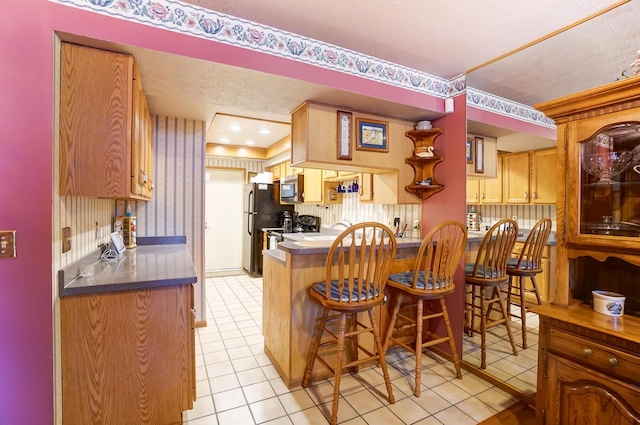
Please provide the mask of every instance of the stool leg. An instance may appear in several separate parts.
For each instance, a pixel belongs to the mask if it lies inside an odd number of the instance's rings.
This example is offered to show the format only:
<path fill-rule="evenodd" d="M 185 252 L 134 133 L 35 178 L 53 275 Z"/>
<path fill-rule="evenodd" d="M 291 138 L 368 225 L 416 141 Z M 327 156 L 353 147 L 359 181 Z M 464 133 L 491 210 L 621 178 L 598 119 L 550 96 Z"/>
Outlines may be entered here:
<path fill-rule="evenodd" d="M 526 316 L 525 295 L 525 287 L 524 276 L 520 276 L 519 280 L 520 290 L 521 323 L 522 329 L 522 337 L 523 349 L 527 349 L 527 343 L 526 330 L 527 332 L 526 323 Z"/>
<path fill-rule="evenodd" d="M 351 339 L 353 347 L 353 360 L 356 361 L 358 360 L 358 352 L 359 348 L 358 341 L 358 336 L 357 313 L 351 313 L 352 329 L 353 335 Z M 359 372 L 359 366 L 354 366 L 354 372 Z"/>
<path fill-rule="evenodd" d="M 346 320 L 346 313 L 342 312 L 341 314 L 338 335 L 338 342 L 336 354 L 336 361 L 334 386 L 332 408 L 332 413 L 330 421 L 331 425 L 337 425 L 337 417 L 339 397 L 339 389 L 342 372 L 342 363 L 345 342 Z"/>
<path fill-rule="evenodd" d="M 391 404 L 395 403 L 390 380 L 387 368 L 386 357 L 385 352 L 383 349 L 376 317 L 375 316 L 375 312 L 373 309 L 369 309 L 368 311 L 371 323 L 374 339 L 378 353 L 380 363 L 383 373 L 385 384 L 389 397 L 389 401 Z"/>
<path fill-rule="evenodd" d="M 504 323 L 507 330 L 508 335 L 511 346 L 513 351 L 513 355 L 517 356 L 518 355 L 516 346 L 513 337 L 509 321 L 507 319 L 507 313 L 504 301 L 503 300 L 500 295 L 500 291 L 497 285 L 494 289 L 494 296 L 497 296 L 499 306 L 502 312 L 504 319 Z"/>
<path fill-rule="evenodd" d="M 422 345 L 422 335 L 424 318 L 423 317 L 423 302 L 422 298 L 417 300 L 416 308 L 417 312 L 416 317 L 416 329 L 415 352 L 416 361 L 415 372 L 415 380 L 414 397 L 420 397 L 421 373 L 421 367 Z"/>
<path fill-rule="evenodd" d="M 538 288 L 536 283 L 535 276 L 535 275 L 530 276 L 532 284 L 534 290 L 534 294 L 535 294 L 537 300 L 537 304 L 540 305 L 542 304 L 541 299 Z"/>
<path fill-rule="evenodd" d="M 307 387 L 308 386 L 312 370 L 319 348 L 323 332 L 329 313 L 329 308 L 325 307 L 318 327 L 316 332 L 316 336 L 314 342 L 309 358 L 308 358 L 303 379 L 302 386 Z"/>
<path fill-rule="evenodd" d="M 481 313 L 481 330 L 480 328 L 481 336 L 481 369 L 486 369 L 486 337 L 487 315 L 487 303 L 484 290 L 480 287 Z"/>
<path fill-rule="evenodd" d="M 457 354 L 454 340 L 449 317 L 446 305 L 444 298 L 440 298 L 440 303 L 443 315 L 443 319 L 448 337 L 453 360 L 456 371 L 456 378 L 462 379 L 461 371 L 460 366 L 460 360 Z"/>
<path fill-rule="evenodd" d="M 395 329 L 395 325 L 397 318 L 402 302 L 403 297 L 399 291 L 396 295 L 396 298 L 394 307 L 388 327 L 385 337 L 383 348 L 383 350 L 386 354 L 394 329 Z"/>

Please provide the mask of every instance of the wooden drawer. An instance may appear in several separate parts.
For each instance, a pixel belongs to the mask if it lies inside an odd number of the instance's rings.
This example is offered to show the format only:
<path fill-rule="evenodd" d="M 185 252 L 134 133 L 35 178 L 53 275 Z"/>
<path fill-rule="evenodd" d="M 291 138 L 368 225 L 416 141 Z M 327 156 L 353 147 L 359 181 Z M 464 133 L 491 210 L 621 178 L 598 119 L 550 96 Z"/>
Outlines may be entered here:
<path fill-rule="evenodd" d="M 607 374 L 616 376 L 636 384 L 640 384 L 640 357 L 633 355 L 595 341 L 590 339 L 552 328 L 549 333 L 549 350 L 567 358 L 573 359 L 579 362 L 597 369 Z"/>
<path fill-rule="evenodd" d="M 512 256 L 517 258 L 520 254 L 522 251 L 524 244 L 524 242 L 516 242 L 516 244 L 515 244 L 512 252 Z M 549 245 L 545 245 L 543 249 L 542 256 L 542 258 L 550 258 L 550 247 Z"/>

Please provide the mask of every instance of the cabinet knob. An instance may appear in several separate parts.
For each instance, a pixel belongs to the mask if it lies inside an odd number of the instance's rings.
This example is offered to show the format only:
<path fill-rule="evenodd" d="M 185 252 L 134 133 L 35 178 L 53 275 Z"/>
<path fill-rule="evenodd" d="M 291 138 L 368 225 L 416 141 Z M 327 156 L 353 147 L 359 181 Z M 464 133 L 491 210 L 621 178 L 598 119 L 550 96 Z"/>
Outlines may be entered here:
<path fill-rule="evenodd" d="M 528 191 L 525 191 L 524 194 L 524 198 L 527 199 L 528 197 Z"/>
<path fill-rule="evenodd" d="M 618 364 L 618 360 L 615 358 L 613 357 L 608 360 L 608 361 L 611 366 L 616 366 Z"/>
<path fill-rule="evenodd" d="M 482 200 L 486 199 L 485 198 L 485 194 L 483 192 L 482 196 Z"/>
<path fill-rule="evenodd" d="M 533 197 L 533 199 L 537 199 L 537 193 L 535 190 L 532 195 Z"/>
<path fill-rule="evenodd" d="M 584 348 L 583 350 L 583 354 L 586 356 L 591 356 L 593 354 L 592 350 L 588 348 Z"/>

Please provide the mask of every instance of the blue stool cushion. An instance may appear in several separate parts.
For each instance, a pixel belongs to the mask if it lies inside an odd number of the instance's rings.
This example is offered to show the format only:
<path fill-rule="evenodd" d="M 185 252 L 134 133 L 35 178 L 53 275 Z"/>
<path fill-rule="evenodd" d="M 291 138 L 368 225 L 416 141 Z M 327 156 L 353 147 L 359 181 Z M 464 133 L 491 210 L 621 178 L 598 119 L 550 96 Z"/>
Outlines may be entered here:
<path fill-rule="evenodd" d="M 485 271 L 484 265 L 479 265 L 477 272 L 475 276 L 473 276 L 473 272 L 475 264 L 471 263 L 465 265 L 465 275 L 467 276 L 479 278 L 486 278 L 491 279 L 501 277 L 505 274 L 503 273 L 498 273 L 496 269 L 489 268 Z"/>
<path fill-rule="evenodd" d="M 410 288 L 413 286 L 414 271 L 408 271 L 406 272 L 390 274 L 389 279 L 397 283 L 401 284 Z M 421 289 L 425 289 L 425 282 L 428 290 L 434 289 L 434 284 L 433 277 L 430 272 L 428 279 L 425 279 L 425 274 L 423 270 L 420 270 L 418 276 L 416 288 Z M 435 282 L 435 288 L 438 289 L 440 288 L 439 282 Z"/>
<path fill-rule="evenodd" d="M 523 261 L 520 265 L 520 269 L 524 270 L 531 269 L 535 268 L 532 262 Z M 516 268 L 518 262 L 518 258 L 510 258 L 507 263 L 507 267 L 510 268 Z"/>
<path fill-rule="evenodd" d="M 327 297 L 326 290 L 326 282 L 319 282 L 312 285 L 312 289 L 324 296 L 333 301 L 349 302 L 364 301 L 368 299 L 374 298 L 374 290 L 372 289 L 367 292 L 366 290 L 361 290 L 359 295 L 357 290 L 359 285 L 358 284 L 357 279 L 355 279 L 354 286 L 354 291 L 349 295 L 348 285 L 346 279 L 342 294 L 339 294 L 338 280 L 332 280 L 330 288 L 331 293 L 329 297 Z"/>

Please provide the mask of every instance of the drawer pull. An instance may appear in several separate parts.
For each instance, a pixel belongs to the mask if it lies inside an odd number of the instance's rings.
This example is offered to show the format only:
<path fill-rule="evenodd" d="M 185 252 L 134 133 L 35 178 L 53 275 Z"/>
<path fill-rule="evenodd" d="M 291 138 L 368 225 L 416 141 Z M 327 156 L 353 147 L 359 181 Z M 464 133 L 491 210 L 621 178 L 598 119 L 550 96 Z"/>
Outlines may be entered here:
<path fill-rule="evenodd" d="M 587 348 L 583 349 L 583 354 L 586 356 L 591 356 L 593 353 L 591 349 Z"/>
<path fill-rule="evenodd" d="M 608 360 L 608 361 L 611 366 L 616 366 L 618 364 L 618 360 L 615 358 L 613 357 Z"/>

